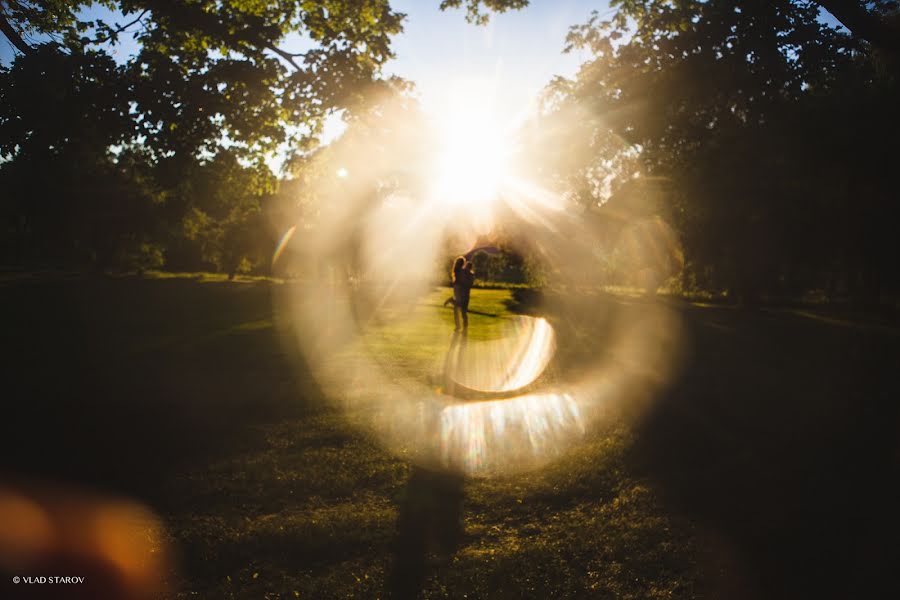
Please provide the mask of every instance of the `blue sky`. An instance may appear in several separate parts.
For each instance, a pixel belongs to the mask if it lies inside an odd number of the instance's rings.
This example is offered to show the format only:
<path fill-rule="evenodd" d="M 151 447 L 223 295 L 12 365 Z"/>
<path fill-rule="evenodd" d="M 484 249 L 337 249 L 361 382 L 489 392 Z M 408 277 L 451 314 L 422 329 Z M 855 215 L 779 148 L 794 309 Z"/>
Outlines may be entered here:
<path fill-rule="evenodd" d="M 408 15 L 404 33 L 397 38 L 394 46 L 397 58 L 387 65 L 386 72 L 399 75 L 414 82 L 425 106 L 439 104 L 453 86 L 461 80 L 475 80 L 479 85 L 494 88 L 498 111 L 511 117 L 528 108 L 529 104 L 554 75 L 572 76 L 588 56 L 580 53 L 562 54 L 566 33 L 571 25 L 586 22 L 592 10 L 608 11 L 608 2 L 595 0 L 536 0 L 525 10 L 493 15 L 488 25 L 479 27 L 466 23 L 463 10 L 439 11 L 439 0 L 395 0 L 391 5 Z"/>

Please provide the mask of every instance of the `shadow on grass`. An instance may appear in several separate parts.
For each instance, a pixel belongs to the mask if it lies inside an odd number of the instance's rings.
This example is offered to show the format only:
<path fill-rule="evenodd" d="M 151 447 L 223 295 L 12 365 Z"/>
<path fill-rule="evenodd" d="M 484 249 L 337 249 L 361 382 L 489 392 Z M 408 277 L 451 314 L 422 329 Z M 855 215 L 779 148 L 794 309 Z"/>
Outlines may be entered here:
<path fill-rule="evenodd" d="M 715 308 L 683 310 L 691 347 L 683 376 L 644 416 L 637 429 L 630 459 L 635 470 L 652 479 L 669 504 L 698 524 L 700 538 L 706 542 L 709 597 L 752 598 L 801 598 L 900 597 L 895 567 L 900 561 L 896 540 L 900 537 L 900 444 L 900 391 L 895 370 L 900 362 L 896 336 L 820 323 L 786 315 L 769 315 Z"/>
<path fill-rule="evenodd" d="M 664 299 L 630 299 L 604 293 L 560 297 L 526 290 L 514 290 L 509 310 L 533 314 L 548 306 L 561 308 L 548 315 L 559 336 L 557 367 L 562 378 L 578 377 L 602 358 L 618 324 L 641 314 L 644 303 L 676 312 L 685 329 L 681 351 L 682 369 L 665 392 L 647 406 L 622 406 L 624 415 L 633 423 L 633 442 L 623 461 L 631 475 L 650 482 L 671 511 L 696 525 L 705 598 L 801 598 L 900 597 L 900 581 L 893 575 L 900 556 L 896 540 L 900 538 L 900 394 L 900 346 L 896 328 L 863 326 L 833 319 L 815 319 L 783 310 L 752 311 L 728 307 L 700 307 Z"/>
<path fill-rule="evenodd" d="M 404 466 L 355 434 L 338 428 L 339 418 L 321 418 L 322 397 L 288 337 L 275 328 L 269 284 L 124 279 L 17 283 L 3 288 L 0 300 L 8 351 L 3 364 L 4 412 L 0 425 L 0 473 L 96 485 L 148 501 L 167 517 L 185 553 L 187 587 L 226 597 L 222 575 L 272 571 L 272 593 L 293 589 L 281 580 L 326 597 L 345 587 L 350 563 L 370 565 L 373 574 L 383 567 L 397 515 L 389 496 L 401 487 Z M 651 483 L 669 509 L 696 525 L 704 587 L 692 597 L 763 598 L 896 597 L 900 502 L 900 394 L 897 339 L 884 331 L 841 326 L 791 315 L 678 305 L 686 329 L 683 373 L 638 419 L 622 461 L 629 474 Z M 623 311 L 640 303 L 599 294 L 568 299 L 571 312 L 550 316 L 560 338 L 559 361 L 576 375 L 603 354 Z M 606 508 L 621 471 L 591 460 L 584 478 L 565 471 L 539 500 L 544 508 L 574 506 L 586 499 Z M 560 578 L 548 559 L 578 552 L 562 537 L 560 555 L 527 544 L 517 561 L 528 560 L 536 586 L 556 582 L 578 592 L 577 572 Z M 523 595 L 525 583 L 512 576 L 521 565 L 490 569 L 473 560 L 473 577 L 509 577 L 509 595 Z M 540 292 L 515 288 L 510 310 L 538 314 L 545 302 Z M 549 528 L 533 506 L 510 501 L 509 516 L 536 531 Z M 621 539 L 603 541 L 631 551 L 636 529 L 630 515 L 621 522 Z M 477 509 L 497 521 L 496 496 L 486 494 Z M 409 538 L 414 563 L 422 540 Z M 372 596 L 382 593 L 379 581 L 364 589 Z M 496 582 L 487 581 L 476 592 L 496 591 Z M 666 568 L 654 561 L 647 579 Z M 172 485 L 174 475 L 196 475 Z M 409 523 L 420 517 L 407 507 Z"/>
<path fill-rule="evenodd" d="M 512 298 L 503 302 L 509 311 L 515 313 L 529 315 L 540 315 L 543 307 L 544 297 L 542 290 L 533 288 L 515 288 L 511 290 Z"/>
<path fill-rule="evenodd" d="M 238 452 L 255 444 L 258 432 L 247 425 L 300 415 L 319 407 L 321 396 L 290 340 L 274 329 L 269 284 L 197 283 L 186 279 L 150 280 L 128 279 L 28 283 L 4 288 L 0 305 L 5 321 L 5 334 L 15 343 L 4 363 L 4 416 L 0 430 L 0 470 L 7 473 L 84 483 L 153 499 L 157 484 L 179 465 L 200 461 L 204 457 Z"/>
<path fill-rule="evenodd" d="M 494 318 L 498 318 L 501 316 L 495 313 L 491 313 L 469 309 L 467 312 L 470 314 L 474 314 Z M 429 306 L 444 310 L 445 309 L 449 310 L 452 314 L 453 308 L 452 304 L 446 306 L 436 303 L 431 304 L 422 304 L 425 306 Z"/>

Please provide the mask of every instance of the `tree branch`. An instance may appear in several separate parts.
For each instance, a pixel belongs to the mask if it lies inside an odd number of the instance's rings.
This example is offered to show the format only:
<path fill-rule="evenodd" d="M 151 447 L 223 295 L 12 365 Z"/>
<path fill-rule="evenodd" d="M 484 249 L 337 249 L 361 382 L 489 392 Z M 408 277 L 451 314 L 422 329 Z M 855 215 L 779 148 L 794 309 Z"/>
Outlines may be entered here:
<path fill-rule="evenodd" d="M 19 33 L 9 22 L 5 14 L 0 9 L 0 30 L 9 41 L 23 54 L 29 54 L 32 52 L 32 48 L 27 44 Z"/>
<path fill-rule="evenodd" d="M 866 9 L 864 4 L 856 0 L 818 0 L 818 3 L 830 13 L 856 37 L 866 40 L 875 48 L 888 52 L 894 56 L 900 56 L 900 32 L 875 14 Z"/>
<path fill-rule="evenodd" d="M 145 15 L 149 12 L 149 9 L 144 9 L 135 19 L 128 23 L 110 31 L 109 34 L 104 37 L 99 37 L 91 40 L 90 44 L 99 44 L 107 42 L 114 36 L 123 32 L 133 25 L 141 21 Z"/>
<path fill-rule="evenodd" d="M 283 50 L 273 45 L 266 44 L 264 47 L 273 52 L 289 63 L 298 71 L 302 71 L 302 68 L 296 63 L 295 58 L 305 56 L 305 53 L 291 53 Z"/>
<path fill-rule="evenodd" d="M 162 15 L 169 19 L 187 24 L 201 31 L 216 31 L 218 24 L 213 16 L 200 10 L 193 6 L 176 5 L 166 0 L 160 0 L 152 2 L 147 2 L 155 15 Z M 306 53 L 292 53 L 279 48 L 261 36 L 250 35 L 245 31 L 219 33 L 223 38 L 238 46 L 247 46 L 260 50 L 265 49 L 269 50 L 284 60 L 298 71 L 303 71 L 302 67 L 294 60 L 298 57 L 306 56 Z"/>

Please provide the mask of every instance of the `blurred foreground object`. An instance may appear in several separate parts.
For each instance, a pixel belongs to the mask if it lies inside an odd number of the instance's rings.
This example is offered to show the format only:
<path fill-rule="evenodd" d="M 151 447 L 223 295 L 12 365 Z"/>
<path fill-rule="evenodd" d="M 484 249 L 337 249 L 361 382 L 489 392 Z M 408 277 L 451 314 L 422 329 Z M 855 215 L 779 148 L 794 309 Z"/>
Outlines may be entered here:
<path fill-rule="evenodd" d="M 0 597 L 7 598 L 45 598 L 130 600 L 159 598 L 165 590 L 164 575 L 167 571 L 168 553 L 164 547 L 162 524 L 149 509 L 131 501 L 97 495 L 78 489 L 54 484 L 30 483 L 0 484 Z"/>

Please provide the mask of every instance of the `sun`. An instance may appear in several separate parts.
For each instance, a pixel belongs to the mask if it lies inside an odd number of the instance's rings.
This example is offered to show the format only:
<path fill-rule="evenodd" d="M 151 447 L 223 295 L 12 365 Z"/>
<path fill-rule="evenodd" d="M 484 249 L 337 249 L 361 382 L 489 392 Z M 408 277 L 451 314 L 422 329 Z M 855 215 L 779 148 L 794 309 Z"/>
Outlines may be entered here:
<path fill-rule="evenodd" d="M 457 93 L 436 116 L 437 126 L 434 179 L 432 189 L 436 199 L 449 205 L 466 206 L 491 204 L 497 199 L 508 173 L 512 146 L 508 133 L 499 114 L 495 111 L 489 95 L 477 88 L 467 88 L 464 93 Z"/>

